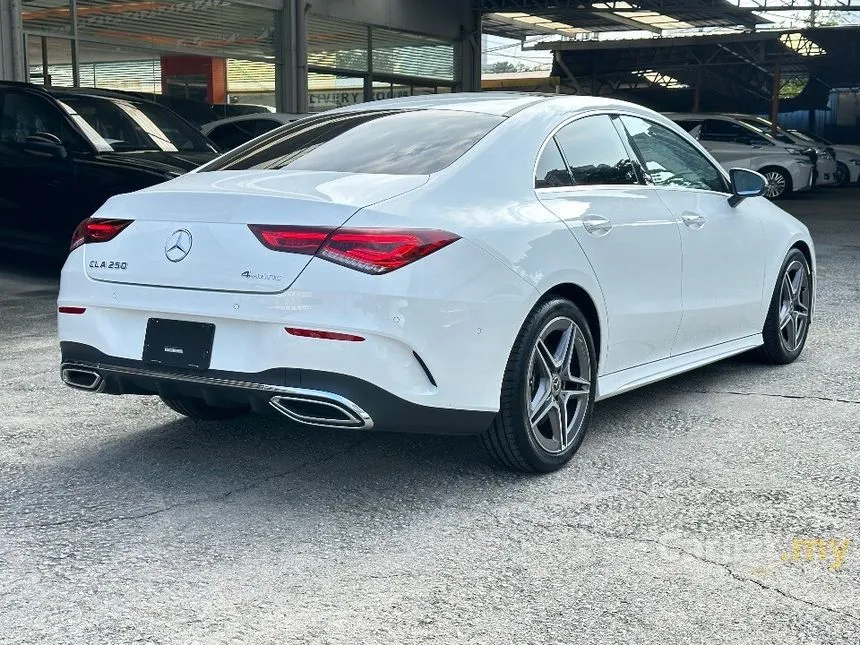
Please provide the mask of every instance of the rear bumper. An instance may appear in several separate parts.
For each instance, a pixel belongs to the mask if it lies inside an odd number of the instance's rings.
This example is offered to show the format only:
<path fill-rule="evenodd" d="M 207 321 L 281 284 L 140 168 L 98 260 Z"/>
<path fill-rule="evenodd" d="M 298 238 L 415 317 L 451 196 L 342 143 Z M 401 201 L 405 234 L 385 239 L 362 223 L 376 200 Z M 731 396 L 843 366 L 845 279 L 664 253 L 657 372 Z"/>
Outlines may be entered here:
<path fill-rule="evenodd" d="M 837 184 L 835 176 L 837 166 L 835 161 L 831 160 L 819 160 L 816 170 L 815 186 L 828 186 Z"/>
<path fill-rule="evenodd" d="M 259 413 L 279 412 L 294 421 L 307 425 L 322 427 L 459 435 L 478 434 L 488 427 L 496 414 L 492 412 L 429 407 L 407 401 L 373 384 L 348 375 L 294 368 L 275 368 L 256 373 L 242 373 L 217 370 L 175 370 L 151 365 L 141 361 L 109 356 L 88 345 L 64 340 L 61 344 L 63 380 L 72 387 L 108 394 L 158 395 L 168 397 L 189 397 L 201 399 L 212 405 L 230 405 L 247 406 Z M 75 375 L 94 374 L 92 382 L 82 381 L 75 385 Z"/>

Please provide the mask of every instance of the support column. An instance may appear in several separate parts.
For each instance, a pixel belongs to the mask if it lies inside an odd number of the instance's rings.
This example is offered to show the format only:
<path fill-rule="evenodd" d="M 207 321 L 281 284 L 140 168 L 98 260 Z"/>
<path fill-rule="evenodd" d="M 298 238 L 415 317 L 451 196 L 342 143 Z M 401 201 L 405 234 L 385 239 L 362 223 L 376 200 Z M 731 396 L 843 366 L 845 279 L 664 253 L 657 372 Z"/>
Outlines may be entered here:
<path fill-rule="evenodd" d="M 480 10 L 475 10 L 470 13 L 470 23 L 461 27 L 461 45 L 460 68 L 457 75 L 460 91 L 481 91 L 481 71 L 482 53 L 481 49 L 482 39 L 482 20 Z"/>
<path fill-rule="evenodd" d="M 72 67 L 73 87 L 80 87 L 79 47 L 78 38 L 77 1 L 78 0 L 69 0 L 70 12 L 70 17 L 72 28 L 72 39 L 70 43 L 71 51 L 71 61 Z"/>
<path fill-rule="evenodd" d="M 694 90 L 694 96 L 693 100 L 692 113 L 700 113 L 700 103 L 701 93 L 702 77 L 701 66 L 698 69 L 696 84 Z"/>
<path fill-rule="evenodd" d="M 770 118 L 772 124 L 771 133 L 774 137 L 778 134 L 777 130 L 778 126 L 779 106 L 779 97 L 781 82 L 781 67 L 779 58 L 777 58 L 774 66 L 774 70 L 772 96 Z"/>
<path fill-rule="evenodd" d="M 20 0 L 10 0 L 0 3 L 0 80 L 26 81 L 24 48 L 24 41 L 22 21 L 22 6 Z"/>
<path fill-rule="evenodd" d="M 283 9 L 276 13 L 276 106 L 279 111 L 293 113 L 307 113 L 308 107 L 307 50 L 306 15 L 309 5 L 303 0 L 284 0 Z"/>

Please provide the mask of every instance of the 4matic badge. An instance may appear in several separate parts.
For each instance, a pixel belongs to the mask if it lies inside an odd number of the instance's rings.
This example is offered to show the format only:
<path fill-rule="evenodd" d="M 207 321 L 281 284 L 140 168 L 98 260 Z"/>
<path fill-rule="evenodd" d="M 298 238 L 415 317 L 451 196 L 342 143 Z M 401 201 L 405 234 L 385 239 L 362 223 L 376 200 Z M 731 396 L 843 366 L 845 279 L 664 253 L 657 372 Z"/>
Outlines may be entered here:
<path fill-rule="evenodd" d="M 241 277 L 248 279 L 255 280 L 274 281 L 279 282 L 283 280 L 283 276 L 282 275 L 254 272 L 247 270 L 241 273 Z"/>

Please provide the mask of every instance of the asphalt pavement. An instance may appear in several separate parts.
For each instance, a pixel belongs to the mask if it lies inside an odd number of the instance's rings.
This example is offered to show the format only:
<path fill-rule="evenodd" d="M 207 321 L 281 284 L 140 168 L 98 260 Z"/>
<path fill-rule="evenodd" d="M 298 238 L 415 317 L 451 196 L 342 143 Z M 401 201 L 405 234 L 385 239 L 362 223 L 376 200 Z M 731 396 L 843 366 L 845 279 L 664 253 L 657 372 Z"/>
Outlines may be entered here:
<path fill-rule="evenodd" d="M 154 398 L 93 396 L 61 385 L 55 331 L 56 271 L 7 261 L 0 274 L 0 643 L 478 643 L 526 645 L 556 643 L 858 645 L 860 639 L 860 188 L 799 197 L 782 203 L 811 226 L 819 257 L 817 314 L 805 352 L 796 363 L 775 369 L 738 357 L 599 404 L 589 434 L 569 467 L 546 477 L 512 474 L 488 464 L 473 439 L 299 429 L 274 418 L 253 417 L 212 425 L 181 419 Z"/>

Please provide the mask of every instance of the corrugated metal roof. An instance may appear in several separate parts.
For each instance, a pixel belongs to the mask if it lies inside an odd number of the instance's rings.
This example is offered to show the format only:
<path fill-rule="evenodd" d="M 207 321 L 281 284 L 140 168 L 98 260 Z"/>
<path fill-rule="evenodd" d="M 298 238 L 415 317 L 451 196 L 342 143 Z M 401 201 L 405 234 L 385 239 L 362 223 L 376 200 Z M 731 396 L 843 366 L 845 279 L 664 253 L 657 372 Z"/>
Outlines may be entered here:
<path fill-rule="evenodd" d="M 483 29 L 486 33 L 516 38 L 553 33 L 564 36 L 573 36 L 578 33 L 641 30 L 659 33 L 665 30 L 684 28 L 738 28 L 750 29 L 769 21 L 753 13 L 751 9 L 739 7 L 725 0 L 474 0 L 475 6 L 484 13 Z"/>

